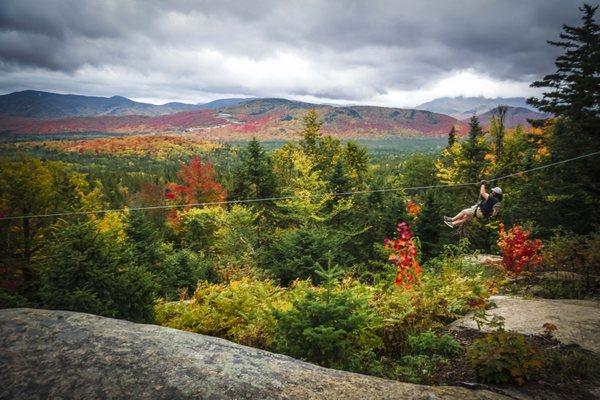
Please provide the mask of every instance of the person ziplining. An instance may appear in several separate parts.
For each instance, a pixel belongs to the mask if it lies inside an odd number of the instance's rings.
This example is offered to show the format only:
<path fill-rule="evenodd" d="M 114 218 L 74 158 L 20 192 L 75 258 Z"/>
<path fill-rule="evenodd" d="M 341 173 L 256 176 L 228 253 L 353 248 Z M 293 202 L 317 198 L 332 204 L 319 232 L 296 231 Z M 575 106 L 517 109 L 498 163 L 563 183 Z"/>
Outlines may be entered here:
<path fill-rule="evenodd" d="M 475 217 L 476 218 L 492 218 L 496 217 L 500 209 L 503 196 L 502 189 L 499 187 L 492 188 L 490 194 L 487 193 L 486 188 L 486 181 L 479 182 L 480 188 L 480 197 L 483 199 L 476 204 L 459 212 L 456 216 L 452 217 L 444 216 L 444 220 L 445 224 L 452 228 L 461 225 Z"/>

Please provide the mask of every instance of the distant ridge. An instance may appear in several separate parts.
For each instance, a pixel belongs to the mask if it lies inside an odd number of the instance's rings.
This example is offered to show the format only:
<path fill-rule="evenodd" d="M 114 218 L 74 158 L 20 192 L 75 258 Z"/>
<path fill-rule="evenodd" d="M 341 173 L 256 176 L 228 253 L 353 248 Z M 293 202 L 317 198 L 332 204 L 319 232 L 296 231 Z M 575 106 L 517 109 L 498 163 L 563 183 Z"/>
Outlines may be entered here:
<path fill-rule="evenodd" d="M 520 124 L 524 126 L 529 125 L 528 120 L 545 119 L 549 118 L 553 115 L 546 113 L 541 113 L 522 107 L 508 107 L 507 113 L 505 117 L 505 126 L 509 128 L 513 128 Z M 488 125 L 493 115 L 498 115 L 498 107 L 477 116 L 482 125 Z M 467 122 L 470 117 L 467 117 L 462 120 Z"/>
<path fill-rule="evenodd" d="M 525 97 L 515 97 L 507 98 L 499 97 L 495 98 L 475 97 L 469 97 L 460 96 L 456 97 L 446 97 L 438 98 L 420 105 L 415 108 L 449 115 L 459 119 L 463 119 L 474 114 L 483 114 L 500 105 L 505 105 L 513 107 L 525 108 L 530 110 L 535 111 L 531 106 L 527 105 Z"/>
<path fill-rule="evenodd" d="M 226 98 L 224 99 L 219 99 L 206 103 L 202 104 L 198 104 L 198 109 L 217 109 L 225 107 L 234 106 L 241 103 L 249 101 L 255 99 L 249 98 Z"/>
<path fill-rule="evenodd" d="M 465 123 L 449 116 L 423 110 L 365 106 L 336 107 L 328 105 L 308 103 L 277 98 L 269 99 L 229 99 L 198 107 L 194 110 L 165 115 L 150 116 L 140 115 L 105 115 L 82 117 L 48 118 L 44 119 L 9 116 L 0 116 L 0 132 L 23 134 L 52 134 L 86 132 L 155 133 L 171 132 L 178 133 L 194 132 L 207 137 L 226 138 L 246 138 L 252 136 L 263 138 L 289 139 L 296 137 L 302 129 L 303 119 L 309 109 L 315 109 L 323 123 L 323 132 L 341 137 L 431 136 L 446 136 L 453 126 L 457 128 L 459 133 L 465 133 L 467 128 Z M 220 108 L 219 104 L 233 104 Z"/>
<path fill-rule="evenodd" d="M 202 109 L 213 109 L 238 104 L 246 100 L 236 98 L 216 100 L 205 104 L 189 104 L 177 102 L 172 102 L 161 105 L 137 102 L 122 96 L 103 97 L 68 94 L 62 94 L 31 90 L 26 90 L 5 95 L 0 95 L 0 115 L 4 116 L 49 119 L 57 119 L 70 117 L 121 116 L 132 115 L 155 116 Z"/>

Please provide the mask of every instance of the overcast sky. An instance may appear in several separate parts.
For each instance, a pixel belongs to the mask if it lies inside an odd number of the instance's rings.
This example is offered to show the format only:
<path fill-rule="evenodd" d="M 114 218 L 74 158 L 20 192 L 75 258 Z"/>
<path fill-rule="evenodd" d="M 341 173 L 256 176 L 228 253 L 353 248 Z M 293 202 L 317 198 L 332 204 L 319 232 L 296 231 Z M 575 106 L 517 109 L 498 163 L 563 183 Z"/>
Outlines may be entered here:
<path fill-rule="evenodd" d="M 544 42 L 549 39 L 557 39 L 562 23 L 579 25 L 578 0 L 366 0 L 362 1 L 342 0 L 238 0 L 169 0 L 113 0 L 1 0 L 0 5 L 0 93 L 29 89 L 102 96 L 121 95 L 138 100 L 159 103 L 171 101 L 202 102 L 225 97 L 276 97 L 341 104 L 369 104 L 389 106 L 413 106 L 440 96 L 526 96 L 537 93 L 528 87 L 530 82 L 552 71 L 556 50 Z"/>

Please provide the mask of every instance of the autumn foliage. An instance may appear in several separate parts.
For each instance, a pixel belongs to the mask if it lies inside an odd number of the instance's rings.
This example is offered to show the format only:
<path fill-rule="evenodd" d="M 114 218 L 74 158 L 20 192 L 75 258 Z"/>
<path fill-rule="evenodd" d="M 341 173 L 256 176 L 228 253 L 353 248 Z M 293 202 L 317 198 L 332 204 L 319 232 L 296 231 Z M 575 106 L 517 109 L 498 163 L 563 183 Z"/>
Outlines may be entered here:
<path fill-rule="evenodd" d="M 422 208 L 419 204 L 412 200 L 409 200 L 406 204 L 406 210 L 409 215 L 414 219 L 416 219 L 419 215 L 422 209 Z"/>
<path fill-rule="evenodd" d="M 168 199 L 179 200 L 184 204 L 192 204 L 210 202 L 217 202 L 225 200 L 226 196 L 226 191 L 215 178 L 215 173 L 212 163 L 202 163 L 200 157 L 196 156 L 190 160 L 188 164 L 181 164 L 181 168 L 177 175 L 182 183 L 169 183 L 167 186 L 167 192 L 165 196 Z"/>
<path fill-rule="evenodd" d="M 417 250 L 413 240 L 412 232 L 406 222 L 401 222 L 396 226 L 397 238 L 393 239 L 385 239 L 384 243 L 385 247 L 393 251 L 389 256 L 389 260 L 397 267 L 397 272 L 395 284 L 400 286 L 411 287 L 414 282 L 418 279 L 421 274 L 421 268 L 417 258 Z"/>
<path fill-rule="evenodd" d="M 186 164 L 181 164 L 180 171 L 176 174 L 181 183 L 169 182 L 166 186 L 164 197 L 168 204 L 194 205 L 201 203 L 211 203 L 224 201 L 226 198 L 226 191 L 216 179 L 214 169 L 212 163 L 203 163 L 197 155 Z M 178 226 L 179 220 L 179 214 L 175 208 L 168 214 L 167 218 L 173 227 Z"/>
<path fill-rule="evenodd" d="M 529 239 L 531 232 L 518 225 L 513 226 L 510 230 L 506 231 L 502 223 L 499 228 L 499 237 L 498 245 L 501 250 L 503 259 L 503 266 L 506 272 L 516 274 L 520 274 L 523 270 L 532 268 L 538 265 L 541 261 L 541 250 L 543 246 L 541 241 L 537 239 Z"/>

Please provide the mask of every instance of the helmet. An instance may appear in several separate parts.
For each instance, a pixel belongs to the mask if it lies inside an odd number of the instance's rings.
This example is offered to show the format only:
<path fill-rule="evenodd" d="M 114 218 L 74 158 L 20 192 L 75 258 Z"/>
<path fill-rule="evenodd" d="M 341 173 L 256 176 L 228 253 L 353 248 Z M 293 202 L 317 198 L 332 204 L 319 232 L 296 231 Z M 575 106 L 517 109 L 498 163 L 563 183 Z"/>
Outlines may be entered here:
<path fill-rule="evenodd" d="M 499 187 L 495 187 L 490 190 L 494 193 L 498 194 L 502 194 L 502 189 Z"/>

